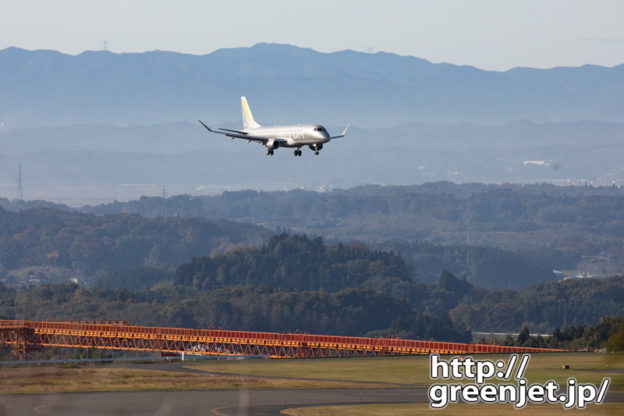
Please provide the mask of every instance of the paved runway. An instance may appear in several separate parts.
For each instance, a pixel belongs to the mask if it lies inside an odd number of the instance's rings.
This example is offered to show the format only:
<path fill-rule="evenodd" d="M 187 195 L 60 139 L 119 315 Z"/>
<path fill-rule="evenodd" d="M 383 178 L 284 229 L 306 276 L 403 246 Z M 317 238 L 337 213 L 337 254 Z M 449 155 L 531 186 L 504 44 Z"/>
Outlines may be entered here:
<path fill-rule="evenodd" d="M 252 415 L 256 416 L 279 415 L 281 410 L 286 408 L 315 405 L 373 403 L 427 403 L 426 388 L 396 389 L 275 389 L 176 391 L 107 392 L 97 393 L 77 393 L 0 396 L 0 416 L 26 415 L 49 416 L 67 415 L 76 416 L 124 415 L 156 415 L 161 416 L 176 415 Z"/>
<path fill-rule="evenodd" d="M 280 415 L 280 410 L 295 407 L 349 404 L 380 403 L 427 403 L 427 389 L 422 387 L 413 388 L 331 389 L 274 389 L 234 390 L 160 391 L 73 393 L 21 395 L 8 395 L 0 396 L 0 416 L 61 416 L 148 415 L 166 416 L 173 415 L 210 415 L 225 416 L 236 415 L 271 416 Z M 607 402 L 624 402 L 624 392 L 608 392 Z"/>

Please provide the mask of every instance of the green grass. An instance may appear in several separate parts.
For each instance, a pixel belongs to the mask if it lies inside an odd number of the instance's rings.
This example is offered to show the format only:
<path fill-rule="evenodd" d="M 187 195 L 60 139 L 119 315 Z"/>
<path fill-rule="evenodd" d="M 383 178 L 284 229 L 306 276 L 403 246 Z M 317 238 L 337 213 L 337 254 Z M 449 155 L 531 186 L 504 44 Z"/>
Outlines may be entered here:
<path fill-rule="evenodd" d="M 199 369 L 212 372 L 280 377 L 378 382 L 383 383 L 396 383 L 418 385 L 428 385 L 432 383 L 429 377 L 429 358 L 425 356 L 410 357 L 357 358 L 349 359 L 271 360 L 216 361 L 208 363 L 189 365 L 188 368 Z M 544 382 L 552 379 L 561 384 L 571 377 L 575 377 L 580 382 L 599 383 L 603 377 L 612 377 L 612 387 L 624 387 L 624 373 L 609 372 L 615 369 L 624 370 L 624 354 L 568 353 L 546 354 L 532 354 L 525 376 L 529 382 Z M 508 360 L 508 355 L 484 355 L 479 358 L 499 359 Z M 566 364 L 571 367 L 567 371 L 561 367 Z"/>
<path fill-rule="evenodd" d="M 44 367 L 22 367 L 16 368 L 6 367 L 0 369 L 0 394 L 21 394 L 99 391 L 154 390 L 222 389 L 241 388 L 253 389 L 258 388 L 344 388 L 367 387 L 367 385 L 348 382 L 332 381 L 322 382 L 311 380 L 294 381 L 277 378 L 273 379 L 257 378 L 245 376 L 234 376 L 187 373 L 175 371 L 167 371 L 143 369 L 124 369 L 104 367 L 70 368 Z"/>
<path fill-rule="evenodd" d="M 360 358 L 338 359 L 300 359 L 266 360 L 216 361 L 204 364 L 198 364 L 187 366 L 188 368 L 199 369 L 213 372 L 281 377 L 341 380 L 353 380 L 386 383 L 421 384 L 429 384 L 428 369 L 429 364 L 427 357 L 417 357 Z"/>
<path fill-rule="evenodd" d="M 305 387 L 310 388 L 391 387 L 400 384 L 428 386 L 432 383 L 429 377 L 429 359 L 425 356 L 411 357 L 360 358 L 356 359 L 261 360 L 210 361 L 199 364 L 183 364 L 188 368 L 218 373 L 214 374 L 158 370 L 150 370 L 149 363 L 137 369 L 125 369 L 112 366 L 97 366 L 78 368 L 38 367 L 5 367 L 0 369 L 0 393 L 19 393 L 170 389 L 275 388 Z M 612 384 L 609 390 L 624 389 L 624 373 L 609 370 L 624 370 L 624 354 L 571 353 L 567 354 L 533 354 L 526 375 L 530 383 L 553 380 L 563 385 L 569 377 L 574 377 L 581 383 L 599 383 L 603 377 L 611 376 Z M 507 359 L 509 356 L 486 356 L 491 359 Z M 561 368 L 566 364 L 570 366 L 569 371 Z M 380 384 L 363 384 L 359 382 L 372 382 Z M 255 376 L 268 376 L 274 378 L 263 378 Z"/>
<path fill-rule="evenodd" d="M 624 373 L 620 372 L 614 372 L 611 370 L 624 370 L 624 354 L 573 353 L 566 353 L 564 354 L 533 354 L 526 373 L 527 378 L 529 382 L 544 382 L 550 380 L 554 380 L 560 384 L 565 383 L 568 378 L 573 377 L 578 381 L 584 383 L 590 383 L 599 384 L 604 377 L 610 377 L 612 381 L 611 388 L 616 387 L 624 387 Z M 564 364 L 568 364 L 571 368 L 565 371 L 562 367 Z"/>
<path fill-rule="evenodd" d="M 587 416 L 618 416 L 624 414 L 624 403 L 606 403 L 602 405 L 590 405 L 585 409 L 564 410 L 561 405 L 529 405 L 521 410 L 515 410 L 511 404 L 499 405 L 486 405 L 482 404 L 472 405 L 461 404 L 453 405 L 441 410 L 431 410 L 427 404 L 368 405 L 334 406 L 294 408 L 282 411 L 282 413 L 291 416 L 329 416 L 333 415 L 348 416 L 416 416 L 433 415 L 456 416 L 496 416 L 503 415 L 526 416 L 539 416 L 543 415 L 554 416 L 582 415 Z"/>

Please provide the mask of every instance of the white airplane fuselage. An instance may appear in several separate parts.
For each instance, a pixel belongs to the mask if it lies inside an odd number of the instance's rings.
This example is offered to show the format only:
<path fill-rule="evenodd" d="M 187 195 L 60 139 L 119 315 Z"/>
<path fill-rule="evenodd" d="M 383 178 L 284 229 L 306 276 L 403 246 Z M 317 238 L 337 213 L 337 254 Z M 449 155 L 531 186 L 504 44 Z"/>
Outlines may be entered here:
<path fill-rule="evenodd" d="M 282 126 L 265 126 L 257 128 L 243 130 L 250 135 L 266 137 L 270 139 L 284 139 L 280 143 L 280 147 L 300 147 L 310 145 L 327 143 L 330 139 L 328 132 L 323 126 L 317 125 L 286 125 Z"/>

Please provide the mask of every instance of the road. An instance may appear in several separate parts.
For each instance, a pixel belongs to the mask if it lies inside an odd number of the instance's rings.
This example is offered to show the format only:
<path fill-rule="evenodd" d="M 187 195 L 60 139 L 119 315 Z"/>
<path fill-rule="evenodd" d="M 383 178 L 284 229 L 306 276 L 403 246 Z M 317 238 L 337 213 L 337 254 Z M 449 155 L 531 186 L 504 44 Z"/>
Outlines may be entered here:
<path fill-rule="evenodd" d="M 215 415 L 219 416 L 240 415 L 266 416 L 280 415 L 281 410 L 294 407 L 372 403 L 428 403 L 427 392 L 428 386 L 398 384 L 369 382 L 371 388 L 292 388 L 270 389 L 222 389 L 218 390 L 166 391 L 102 392 L 13 395 L 0 395 L 0 416 L 47 416 L 154 415 L 160 416 L 179 415 Z M 181 363 L 161 363 L 152 365 L 148 368 L 166 371 L 197 372 L 206 373 L 206 371 L 184 367 Z M 606 402 L 624 402 L 624 391 L 610 391 L 607 395 Z M 146 365 L 122 364 L 118 368 L 146 368 Z M 272 376 L 254 376 L 252 377 L 273 378 Z M 396 388 L 387 388 L 388 384 L 392 385 Z"/>
<path fill-rule="evenodd" d="M 281 410 L 294 407 L 375 403 L 427 403 L 427 389 L 423 387 L 408 388 L 334 389 L 270 389 L 238 390 L 234 389 L 220 390 L 109 392 L 16 395 L 0 395 L 0 416 L 61 416 L 148 415 L 152 416 L 187 415 L 206 415 L 227 416 L 236 415 L 271 416 L 280 415 Z M 607 402 L 624 402 L 624 393 L 620 391 L 607 393 Z"/>
<path fill-rule="evenodd" d="M 36 415 L 55 416 L 66 415 L 77 416 L 122 415 L 156 415 L 161 416 L 176 415 L 251 415 L 258 416 L 279 415 L 280 410 L 288 408 L 315 405 L 374 403 L 427 403 L 426 388 L 358 389 L 284 389 L 165 391 L 114 392 L 17 395 L 0 396 L 0 416 L 21 416 Z"/>

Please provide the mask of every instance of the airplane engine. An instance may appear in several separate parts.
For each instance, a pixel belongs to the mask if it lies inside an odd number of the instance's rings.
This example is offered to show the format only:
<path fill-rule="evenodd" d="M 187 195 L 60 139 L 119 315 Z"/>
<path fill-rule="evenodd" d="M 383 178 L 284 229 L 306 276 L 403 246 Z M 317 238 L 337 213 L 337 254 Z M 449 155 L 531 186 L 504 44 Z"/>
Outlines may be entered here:
<path fill-rule="evenodd" d="M 272 140 L 268 140 L 266 143 L 266 146 L 267 148 L 272 150 L 277 149 L 281 146 L 280 145 L 279 141 Z"/>
<path fill-rule="evenodd" d="M 317 143 L 319 144 L 315 144 L 309 145 L 309 148 L 314 151 L 319 151 L 323 148 L 323 144 L 321 143 Z"/>

